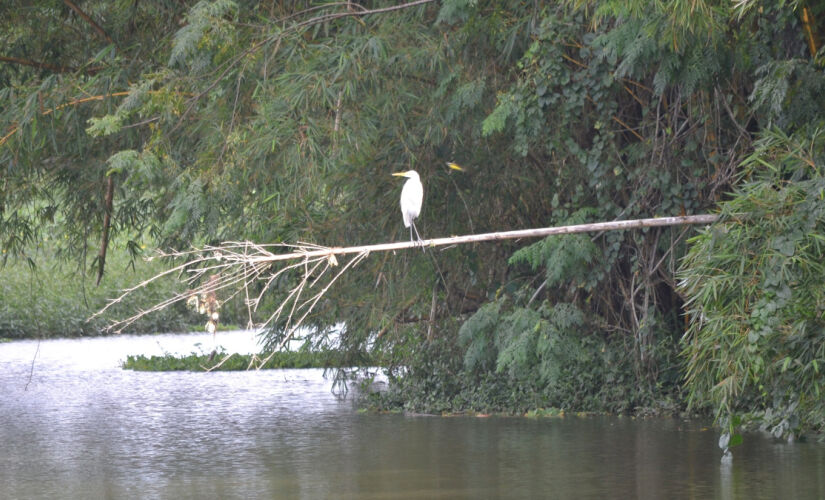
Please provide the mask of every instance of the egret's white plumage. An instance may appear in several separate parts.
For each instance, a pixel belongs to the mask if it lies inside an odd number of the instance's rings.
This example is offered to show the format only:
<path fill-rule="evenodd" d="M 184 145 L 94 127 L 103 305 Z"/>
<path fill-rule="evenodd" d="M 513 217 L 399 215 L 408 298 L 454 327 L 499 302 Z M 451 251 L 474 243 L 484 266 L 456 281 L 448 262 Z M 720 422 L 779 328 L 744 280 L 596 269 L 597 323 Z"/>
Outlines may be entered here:
<path fill-rule="evenodd" d="M 410 228 L 410 232 L 411 242 L 413 239 L 413 230 L 419 241 L 421 239 L 415 226 L 414 221 L 419 215 L 421 210 L 423 199 L 423 186 L 417 172 L 413 170 L 391 174 L 408 178 L 403 187 L 400 200 L 400 204 L 404 226 Z"/>

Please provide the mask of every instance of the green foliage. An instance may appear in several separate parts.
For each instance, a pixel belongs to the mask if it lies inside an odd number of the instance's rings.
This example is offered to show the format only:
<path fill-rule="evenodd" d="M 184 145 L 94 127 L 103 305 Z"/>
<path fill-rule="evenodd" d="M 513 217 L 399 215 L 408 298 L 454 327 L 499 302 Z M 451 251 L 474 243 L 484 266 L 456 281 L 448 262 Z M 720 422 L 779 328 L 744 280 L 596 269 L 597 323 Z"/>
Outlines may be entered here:
<path fill-rule="evenodd" d="M 731 13 L 713 3 L 616 1 L 599 3 L 591 17 L 593 32 L 581 30 L 581 12 L 546 7 L 541 12 L 531 45 L 517 62 L 512 81 L 497 92 L 497 105 L 481 124 L 483 136 L 507 138 L 510 153 L 543 170 L 552 182 L 543 190 L 546 198 L 538 204 L 553 224 L 631 216 L 682 213 L 706 210 L 735 179 L 736 165 L 748 149 L 750 137 L 745 127 L 753 124 L 771 82 L 766 69 L 772 64 L 788 64 L 781 59 L 806 53 L 797 17 L 787 8 L 773 6 L 746 14 L 732 32 L 727 25 Z M 581 381 L 581 386 L 543 393 L 557 407 L 567 394 L 586 394 L 608 377 L 580 362 L 622 345 L 619 366 L 610 375 L 642 390 L 649 399 L 665 400 L 679 392 L 679 373 L 673 362 L 682 326 L 676 313 L 682 301 L 675 291 L 675 264 L 685 250 L 680 229 L 629 234 L 549 238 L 521 249 L 510 258 L 512 281 L 498 289 L 513 295 L 484 306 L 461 327 L 460 338 L 466 350 L 464 367 L 471 372 L 506 374 L 526 385 L 539 380 Z M 774 95 L 798 124 L 810 123 L 822 115 L 816 96 L 822 80 L 812 65 L 803 66 L 792 79 L 798 90 Z M 553 319 L 567 316 L 559 306 L 571 307 L 589 321 L 552 329 Z M 516 286 L 522 263 L 544 274 Z M 762 77 L 753 93 L 744 75 Z M 604 337 L 604 328 L 627 332 L 627 336 Z M 781 57 L 773 44 L 779 38 L 785 51 Z M 793 243 L 792 239 L 774 242 L 787 250 Z M 723 95 L 719 93 L 719 81 L 727 82 Z M 744 26 L 760 26 L 757 32 Z M 581 8 L 585 2 L 570 2 Z"/>
<path fill-rule="evenodd" d="M 140 290 L 102 316 L 89 320 L 90 316 L 101 308 L 123 289 L 165 270 L 161 262 L 130 261 L 130 256 L 122 249 L 113 249 L 108 260 L 107 277 L 99 287 L 95 286 L 95 278 L 89 274 L 78 278 L 78 270 L 72 265 L 40 257 L 41 265 L 33 266 L 20 260 L 10 262 L 0 270 L 0 337 L 19 338 L 96 335 L 111 321 L 132 315 L 138 310 L 145 309 L 181 291 L 181 285 L 172 277 L 158 280 Z M 143 318 L 130 327 L 130 332 L 154 332 L 187 331 L 202 324 L 200 319 L 182 307 L 174 307 Z"/>
<path fill-rule="evenodd" d="M 123 369 L 138 371 L 239 371 L 253 369 L 316 368 L 326 368 L 334 366 L 340 366 L 341 356 L 337 351 L 288 351 L 272 353 L 247 354 L 228 353 L 221 347 L 212 353 L 193 353 L 183 356 L 178 356 L 167 354 L 160 356 L 128 355 L 122 365 Z"/>
<path fill-rule="evenodd" d="M 514 253 L 509 260 L 510 265 L 525 263 L 529 265 L 533 271 L 541 268 L 545 269 L 547 286 L 553 287 L 562 285 L 571 280 L 574 286 L 581 286 L 590 291 L 597 285 L 599 279 L 604 275 L 592 272 L 594 263 L 601 254 L 600 250 L 589 236 L 585 234 L 576 234 L 564 236 L 551 236 L 531 245 L 526 246 Z M 577 214 L 567 219 L 566 224 L 572 224 L 583 223 L 583 216 L 586 210 L 580 210 Z"/>
<path fill-rule="evenodd" d="M 617 19 L 636 21 L 644 21 L 651 33 L 660 35 L 657 43 L 680 45 L 687 42 L 686 37 L 693 34 L 714 35 L 724 28 L 724 11 L 716 1 L 694 0 L 677 0 L 666 2 L 643 0 L 611 0 L 599 2 L 593 13 L 593 23 Z M 571 4 L 581 7 L 590 3 L 585 0 L 566 0 Z"/>
<path fill-rule="evenodd" d="M 743 415 L 745 423 L 758 423 L 780 437 L 806 431 L 823 429 L 825 377 L 820 368 L 825 362 L 825 210 L 825 148 L 821 130 L 789 136 L 773 131 L 764 133 L 753 154 L 744 163 L 743 182 L 728 201 L 722 203 L 721 222 L 695 237 L 681 268 L 681 289 L 686 296 L 691 323 L 683 339 L 690 397 L 694 405 L 712 405 L 720 418 L 728 420 L 734 415 Z"/>
<path fill-rule="evenodd" d="M 755 73 L 758 78 L 755 82 L 750 98 L 754 106 L 764 118 L 766 128 L 777 127 L 789 132 L 802 128 L 819 125 L 825 112 L 825 76 L 822 65 L 818 66 L 811 61 L 799 59 L 794 60 L 772 61 L 758 68 Z"/>
<path fill-rule="evenodd" d="M 471 10 L 477 8 L 478 0 L 445 0 L 442 5 L 438 15 L 437 22 L 441 22 L 450 24 L 454 24 L 462 21 L 466 21 L 470 14 Z"/>
<path fill-rule="evenodd" d="M 468 319 L 462 325 L 458 332 L 460 344 L 465 347 L 464 360 L 464 367 L 470 371 L 478 371 L 491 370 L 495 365 L 497 357 L 496 343 L 497 333 L 497 327 L 500 321 L 501 301 L 493 301 L 483 305 Z"/>
<path fill-rule="evenodd" d="M 576 352 L 574 345 L 562 337 L 566 335 L 582 335 L 583 319 L 581 311 L 568 304 L 560 304 L 551 309 L 545 308 L 537 310 L 522 308 L 517 308 L 502 319 L 500 327 L 499 354 L 496 368 L 499 373 L 506 370 L 515 378 L 526 378 L 537 375 L 542 383 L 556 385 L 562 382 L 560 375 L 564 366 L 570 366 L 573 362 L 582 360 L 585 353 Z"/>
<path fill-rule="evenodd" d="M 519 109 L 513 96 L 505 95 L 501 95 L 496 107 L 482 122 L 482 135 L 488 136 L 494 133 L 504 131 L 507 119 L 511 118 L 515 118 L 518 113 Z"/>
<path fill-rule="evenodd" d="M 213 50 L 225 50 L 228 40 L 220 39 L 232 31 L 232 25 L 224 18 L 237 10 L 239 6 L 232 0 L 201 0 L 188 10 L 186 17 L 186 22 L 183 27 L 176 32 L 172 42 L 168 65 L 172 67 L 183 65 L 188 62 L 188 69 L 198 72 L 203 71 L 210 63 L 215 54 Z"/>
<path fill-rule="evenodd" d="M 645 380 L 639 380 L 632 358 L 627 355 L 628 344 L 619 338 L 609 339 L 594 331 L 595 322 L 587 321 L 582 311 L 570 303 L 561 303 L 551 306 L 544 304 L 538 309 L 515 307 L 504 312 L 501 308 L 503 301 L 499 300 L 494 315 L 491 307 L 481 310 L 461 327 L 459 341 L 467 347 L 464 366 L 468 377 L 484 379 L 487 374 L 505 377 L 507 386 L 529 387 L 538 394 L 541 402 L 558 408 L 593 411 L 624 411 L 656 407 L 668 399 L 671 392 L 677 391 L 675 369 L 660 374 L 659 385 L 649 386 Z M 664 367 L 675 356 L 673 346 L 663 347 L 651 356 Z M 494 370 L 487 364 L 480 364 L 474 361 L 486 357 L 495 359 Z M 488 341 L 490 330 L 495 332 L 494 341 Z M 476 320 L 479 315 L 483 317 L 482 321 Z"/>
<path fill-rule="evenodd" d="M 565 411 L 557 408 L 552 408 L 531 410 L 524 415 L 528 418 L 537 418 L 560 417 L 565 417 Z"/>
<path fill-rule="evenodd" d="M 369 395 L 365 405 L 375 409 L 433 413 L 498 412 L 522 414 L 531 410 L 553 407 L 568 411 L 623 412 L 673 412 L 679 409 L 678 373 L 674 346 L 663 348 L 653 354 L 657 361 L 672 368 L 662 374 L 660 383 L 652 386 L 644 382 L 639 385 L 633 361 L 627 354 L 630 344 L 620 338 L 610 339 L 593 332 L 579 310 L 567 303 L 539 311 L 522 308 L 503 314 L 496 321 L 495 314 L 489 307 L 483 312 L 486 324 L 471 320 L 462 325 L 460 345 L 445 338 L 426 345 L 413 356 L 408 367 L 398 379 L 392 379 L 388 392 Z M 468 325 L 488 327 L 495 321 L 496 342 L 490 345 L 479 339 L 485 332 L 472 330 Z M 481 355 L 498 363 L 473 363 L 472 356 L 479 357 L 478 349 L 488 348 Z M 463 365 L 456 358 L 468 343 Z"/>
<path fill-rule="evenodd" d="M 366 405 L 379 410 L 399 410 L 417 412 L 438 413 L 451 411 L 455 406 L 453 402 L 468 386 L 455 343 L 445 338 L 440 338 L 429 344 L 424 344 L 405 358 L 410 364 L 404 369 L 397 368 L 389 370 L 390 384 L 388 391 L 369 395 Z"/>

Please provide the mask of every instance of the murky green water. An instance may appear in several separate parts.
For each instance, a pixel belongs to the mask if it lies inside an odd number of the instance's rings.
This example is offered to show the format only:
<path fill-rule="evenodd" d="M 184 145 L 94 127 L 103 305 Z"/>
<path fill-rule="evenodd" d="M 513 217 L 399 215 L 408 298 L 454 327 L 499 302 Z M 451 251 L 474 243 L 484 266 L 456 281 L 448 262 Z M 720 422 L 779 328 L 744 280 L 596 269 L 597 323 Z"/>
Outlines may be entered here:
<path fill-rule="evenodd" d="M 139 373 L 119 370 L 118 364 L 128 353 L 193 352 L 196 341 L 211 348 L 212 336 L 177 336 L 121 337 L 0 344 L 0 498 L 79 498 L 305 498 L 743 498 L 825 498 L 825 445 L 814 443 L 783 444 L 756 435 L 748 436 L 730 465 L 720 465 L 716 433 L 693 423 L 669 419 L 639 420 L 601 417 L 530 420 L 524 418 L 420 417 L 357 414 L 350 401 L 336 398 L 319 369 L 226 373 Z M 217 343 L 242 352 L 255 351 L 254 341 L 248 332 L 222 333 Z"/>

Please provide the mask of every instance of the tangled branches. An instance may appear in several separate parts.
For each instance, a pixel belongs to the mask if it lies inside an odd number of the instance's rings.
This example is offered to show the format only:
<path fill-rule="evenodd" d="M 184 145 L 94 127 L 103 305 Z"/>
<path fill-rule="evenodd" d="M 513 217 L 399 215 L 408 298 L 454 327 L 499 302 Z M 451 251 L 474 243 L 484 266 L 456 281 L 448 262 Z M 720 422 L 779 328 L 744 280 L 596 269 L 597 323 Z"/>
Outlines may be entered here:
<path fill-rule="evenodd" d="M 208 316 L 207 329 L 213 333 L 217 323 L 219 303 L 216 298 L 218 291 L 230 291 L 228 300 L 239 294 L 244 293 L 249 319 L 249 327 L 264 327 L 285 317 L 284 335 L 278 350 L 291 339 L 318 302 L 341 275 L 365 258 L 370 251 L 356 252 L 343 266 L 339 265 L 334 249 L 306 243 L 261 245 L 246 241 L 242 242 L 227 242 L 220 245 L 185 251 L 158 252 L 156 257 L 177 260 L 183 259 L 185 262 L 126 289 L 92 317 L 98 316 L 133 292 L 164 276 L 176 274 L 181 275 L 190 288 L 160 302 L 148 309 L 139 311 L 127 318 L 113 322 L 108 328 L 117 333 L 147 314 L 163 309 L 175 303 L 184 301 Z M 276 310 L 261 324 L 255 325 L 252 319 L 265 294 L 278 279 L 293 272 L 298 273 L 299 279 Z M 273 269 L 273 263 L 287 260 L 294 261 L 278 269 Z"/>

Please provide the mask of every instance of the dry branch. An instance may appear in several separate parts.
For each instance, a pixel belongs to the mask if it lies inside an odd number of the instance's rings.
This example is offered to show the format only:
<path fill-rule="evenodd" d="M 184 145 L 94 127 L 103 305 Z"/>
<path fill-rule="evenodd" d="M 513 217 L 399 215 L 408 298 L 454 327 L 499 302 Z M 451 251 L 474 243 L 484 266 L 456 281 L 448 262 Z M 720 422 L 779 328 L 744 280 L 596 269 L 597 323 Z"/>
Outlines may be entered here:
<path fill-rule="evenodd" d="M 86 13 L 70 0 L 63 0 L 64 4 L 65 4 L 79 15 L 83 19 L 104 39 L 111 44 L 115 44 L 114 40 L 107 34 L 105 30 Z"/>
<path fill-rule="evenodd" d="M 542 237 L 551 235 L 606 231 L 611 230 L 623 230 L 647 227 L 656 227 L 677 225 L 708 224 L 717 220 L 718 216 L 713 214 L 641 219 L 594 223 L 554 227 L 509 231 L 430 239 L 419 242 L 400 242 L 351 247 L 320 248 L 316 250 L 306 252 L 302 251 L 275 255 L 269 258 L 273 261 L 282 260 L 290 260 L 306 257 L 322 257 L 344 254 L 398 250 L 410 248 L 432 247 L 496 240 Z"/>
<path fill-rule="evenodd" d="M 31 60 L 8 56 L 0 56 L 0 62 L 12 63 L 15 64 L 28 66 L 40 69 L 45 69 L 59 73 L 73 72 L 78 70 L 76 68 L 68 66 L 55 65 L 38 61 Z"/>
<path fill-rule="evenodd" d="M 566 234 L 692 224 L 708 224 L 717 220 L 718 215 L 699 215 L 616 221 L 439 238 L 413 242 L 400 242 L 341 248 L 302 243 L 296 245 L 284 244 L 257 244 L 250 242 L 230 242 L 188 251 L 159 252 L 160 257 L 181 260 L 185 262 L 127 289 L 92 317 L 98 316 L 133 292 L 164 276 L 175 274 L 183 275 L 190 289 L 167 299 L 144 311 L 110 325 L 109 329 L 119 332 L 148 313 L 159 310 L 179 301 L 191 301 L 199 297 L 212 296 L 219 290 L 231 290 L 230 296 L 244 292 L 250 314 L 257 309 L 264 295 L 277 280 L 295 270 L 301 273 L 297 283 L 273 314 L 266 319 L 260 327 L 276 323 L 283 317 L 285 321 L 278 326 L 285 332 L 279 349 L 289 341 L 331 286 L 346 272 L 368 257 L 371 252 L 391 251 L 412 248 L 427 248 L 495 240 L 532 238 Z M 256 283 L 262 285 L 260 294 L 250 294 L 249 287 Z M 337 256 L 355 254 L 339 267 Z M 304 292 L 317 286 L 319 290 L 307 298 Z M 293 261 L 279 268 L 275 266 L 282 261 Z"/>

